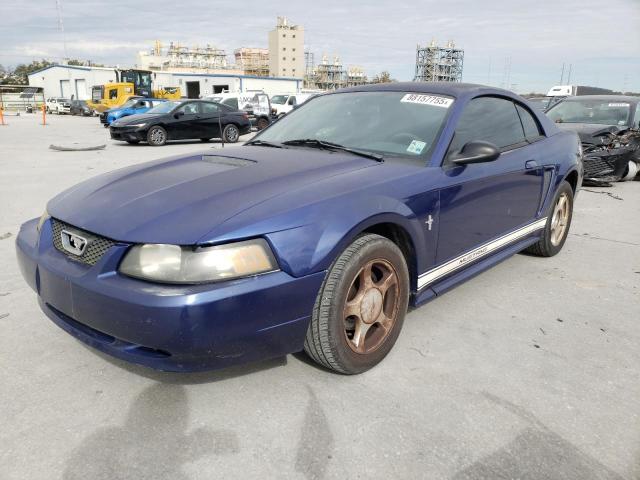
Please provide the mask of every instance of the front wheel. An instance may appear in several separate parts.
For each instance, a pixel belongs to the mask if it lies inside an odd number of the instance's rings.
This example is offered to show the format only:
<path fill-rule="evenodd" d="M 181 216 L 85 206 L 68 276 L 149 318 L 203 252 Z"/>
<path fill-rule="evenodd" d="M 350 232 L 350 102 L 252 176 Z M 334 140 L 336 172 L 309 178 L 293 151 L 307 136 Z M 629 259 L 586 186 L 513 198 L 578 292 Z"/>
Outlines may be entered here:
<path fill-rule="evenodd" d="M 260 118 L 259 118 L 256 125 L 258 130 L 262 130 L 269 126 L 269 122 L 267 118 L 262 117 Z"/>
<path fill-rule="evenodd" d="M 235 143 L 238 141 L 240 134 L 239 130 L 237 126 L 233 124 L 229 124 L 224 127 L 223 132 L 223 137 L 225 142 L 230 143 Z"/>
<path fill-rule="evenodd" d="M 559 253 L 563 246 L 569 233 L 572 217 L 574 196 L 572 187 L 564 180 L 558 189 L 554 198 L 551 209 L 551 213 L 548 218 L 540 240 L 535 244 L 527 248 L 525 251 L 532 254 L 545 257 L 550 257 Z"/>
<path fill-rule="evenodd" d="M 329 270 L 317 297 L 304 345 L 305 352 L 316 362 L 328 368 L 344 374 L 355 374 L 363 372 L 378 364 L 389 352 L 399 336 L 407 309 L 409 292 L 409 276 L 406 261 L 400 249 L 387 238 L 372 234 L 366 234 L 359 237 L 345 249 Z"/>
<path fill-rule="evenodd" d="M 149 129 L 147 136 L 147 141 L 149 145 L 156 146 L 161 146 L 165 144 L 167 140 L 167 132 L 163 127 L 159 126 L 154 126 Z"/>

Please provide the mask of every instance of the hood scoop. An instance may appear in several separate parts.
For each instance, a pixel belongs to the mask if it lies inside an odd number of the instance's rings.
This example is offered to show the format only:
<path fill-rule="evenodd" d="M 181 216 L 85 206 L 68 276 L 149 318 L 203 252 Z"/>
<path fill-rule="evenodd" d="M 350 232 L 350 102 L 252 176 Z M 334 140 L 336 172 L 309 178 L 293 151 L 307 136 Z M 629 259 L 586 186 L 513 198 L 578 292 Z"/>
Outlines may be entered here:
<path fill-rule="evenodd" d="M 202 155 L 202 161 L 216 165 L 219 165 L 227 167 L 236 168 L 249 166 L 257 164 L 257 161 L 240 158 L 217 155 Z"/>

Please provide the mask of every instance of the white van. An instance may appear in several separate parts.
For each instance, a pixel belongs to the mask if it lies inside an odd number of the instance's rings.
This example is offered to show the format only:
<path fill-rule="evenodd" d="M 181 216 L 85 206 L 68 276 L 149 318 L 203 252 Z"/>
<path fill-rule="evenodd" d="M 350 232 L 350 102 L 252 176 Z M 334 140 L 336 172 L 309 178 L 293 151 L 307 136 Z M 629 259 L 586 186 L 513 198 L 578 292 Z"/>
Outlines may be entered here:
<path fill-rule="evenodd" d="M 246 111 L 249 115 L 251 125 L 257 127 L 258 130 L 265 128 L 271 123 L 270 118 L 271 107 L 268 95 L 262 91 L 252 91 L 241 93 L 218 93 L 209 95 L 205 97 L 206 99 L 226 105 L 238 110 Z"/>
<path fill-rule="evenodd" d="M 297 106 L 302 104 L 315 95 L 314 93 L 302 93 L 298 94 L 289 94 L 273 95 L 271 98 L 271 112 L 274 117 L 279 118 L 292 110 Z"/>

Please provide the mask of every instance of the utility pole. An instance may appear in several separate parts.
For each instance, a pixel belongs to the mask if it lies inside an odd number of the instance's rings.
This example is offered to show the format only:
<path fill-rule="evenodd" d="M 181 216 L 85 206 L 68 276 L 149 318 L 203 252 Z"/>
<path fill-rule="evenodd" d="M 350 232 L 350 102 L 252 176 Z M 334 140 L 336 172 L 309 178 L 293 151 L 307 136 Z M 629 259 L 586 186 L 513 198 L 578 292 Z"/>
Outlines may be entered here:
<path fill-rule="evenodd" d="M 564 78 L 565 64 L 564 62 L 562 65 L 561 77 L 560 80 L 560 85 L 563 85 Z"/>
<path fill-rule="evenodd" d="M 64 28 L 62 13 L 62 7 L 61 0 L 56 0 L 56 8 L 58 16 L 58 29 L 62 32 L 63 40 L 63 44 L 64 54 L 65 60 L 68 60 L 67 45 L 66 38 L 66 34 Z"/>
<path fill-rule="evenodd" d="M 569 85 L 571 84 L 571 80 L 572 64 L 569 64 L 569 68 L 568 75 L 567 84 Z"/>

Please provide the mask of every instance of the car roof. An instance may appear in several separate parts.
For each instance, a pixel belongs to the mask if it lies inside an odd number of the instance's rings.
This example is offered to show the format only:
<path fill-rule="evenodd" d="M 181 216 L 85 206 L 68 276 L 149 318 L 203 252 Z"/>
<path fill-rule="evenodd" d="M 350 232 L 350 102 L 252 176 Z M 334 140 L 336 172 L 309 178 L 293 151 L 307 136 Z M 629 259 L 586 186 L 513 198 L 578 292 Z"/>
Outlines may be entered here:
<path fill-rule="evenodd" d="M 507 90 L 475 84 L 456 82 L 393 82 L 391 83 L 372 84 L 336 90 L 339 92 L 372 91 L 397 91 L 430 94 L 440 94 L 454 97 L 465 96 L 472 96 L 480 94 L 497 94 L 512 97 L 517 95 Z"/>

